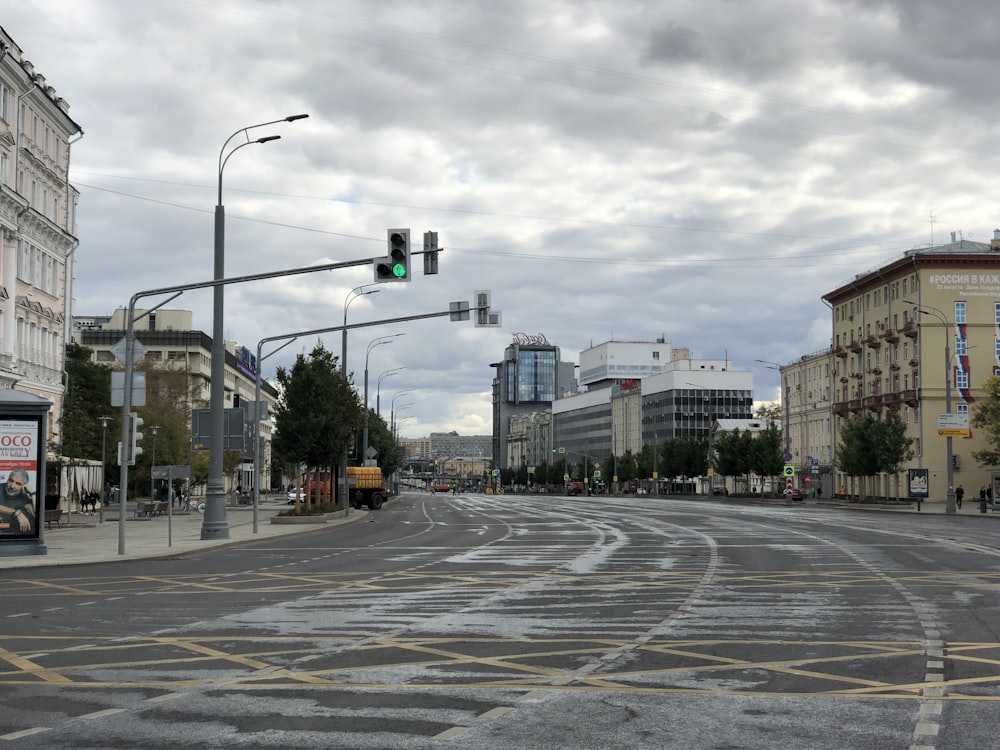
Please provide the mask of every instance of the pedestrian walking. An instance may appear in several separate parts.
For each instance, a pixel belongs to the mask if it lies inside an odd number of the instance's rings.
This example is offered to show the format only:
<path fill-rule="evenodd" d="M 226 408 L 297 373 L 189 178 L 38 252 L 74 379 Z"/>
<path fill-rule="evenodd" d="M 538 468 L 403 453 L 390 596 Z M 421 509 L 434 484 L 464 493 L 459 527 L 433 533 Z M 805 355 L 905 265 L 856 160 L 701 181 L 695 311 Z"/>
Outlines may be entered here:
<path fill-rule="evenodd" d="M 960 484 L 955 490 L 955 496 L 957 507 L 960 509 L 962 506 L 962 502 L 964 495 L 964 487 Z"/>

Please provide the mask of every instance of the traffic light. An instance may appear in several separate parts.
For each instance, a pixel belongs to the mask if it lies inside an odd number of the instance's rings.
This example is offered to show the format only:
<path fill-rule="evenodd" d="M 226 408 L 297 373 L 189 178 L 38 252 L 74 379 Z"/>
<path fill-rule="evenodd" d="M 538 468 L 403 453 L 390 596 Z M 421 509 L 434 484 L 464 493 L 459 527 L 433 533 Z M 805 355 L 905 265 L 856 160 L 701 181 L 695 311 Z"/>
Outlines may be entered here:
<path fill-rule="evenodd" d="M 128 457 L 128 465 L 135 465 L 137 458 L 143 451 L 142 447 L 138 446 L 138 442 L 142 440 L 144 434 L 140 431 L 145 421 L 134 412 L 130 412 L 129 417 L 129 421 L 130 443 Z"/>
<path fill-rule="evenodd" d="M 374 282 L 407 282 L 411 281 L 410 266 L 410 234 L 409 229 L 388 229 L 387 233 L 388 255 L 383 259 L 374 262 Z"/>
<path fill-rule="evenodd" d="M 434 275 L 438 273 L 438 236 L 437 232 L 428 231 L 424 233 L 423 249 L 424 271 L 424 275 Z"/>

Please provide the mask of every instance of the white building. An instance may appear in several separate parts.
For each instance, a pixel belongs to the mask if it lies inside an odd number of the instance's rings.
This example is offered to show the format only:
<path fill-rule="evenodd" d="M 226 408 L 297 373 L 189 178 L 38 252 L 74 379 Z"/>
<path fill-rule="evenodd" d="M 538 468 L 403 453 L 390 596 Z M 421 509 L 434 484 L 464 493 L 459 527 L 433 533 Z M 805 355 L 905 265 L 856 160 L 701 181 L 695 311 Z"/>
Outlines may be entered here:
<path fill-rule="evenodd" d="M 71 145 L 83 135 L 82 129 L 68 115 L 69 105 L 35 68 L 5 30 L 0 28 L 0 219 L 0 388 L 16 388 L 53 401 L 53 412 L 49 421 L 49 442 L 60 442 L 65 346 L 69 338 L 69 327 L 73 253 L 77 248 L 75 213 L 79 194 L 68 181 Z"/>

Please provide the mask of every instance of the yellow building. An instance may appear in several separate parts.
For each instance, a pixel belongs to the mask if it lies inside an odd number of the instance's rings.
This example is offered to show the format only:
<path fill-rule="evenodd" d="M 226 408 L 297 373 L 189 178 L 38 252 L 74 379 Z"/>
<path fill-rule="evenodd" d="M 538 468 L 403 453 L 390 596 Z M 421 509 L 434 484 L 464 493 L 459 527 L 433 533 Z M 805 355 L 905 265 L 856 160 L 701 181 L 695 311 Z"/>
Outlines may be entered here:
<path fill-rule="evenodd" d="M 954 486 L 963 485 L 967 499 L 978 498 L 979 488 L 988 485 L 992 467 L 978 467 L 970 452 L 987 447 L 987 441 L 974 428 L 968 437 L 953 437 L 950 461 L 947 438 L 939 432 L 942 414 L 946 423 L 972 413 L 986 379 L 1000 370 L 1000 229 L 990 244 L 954 239 L 949 244 L 907 251 L 901 259 L 859 276 L 822 297 L 832 307 L 832 394 L 833 434 L 838 435 L 844 419 L 865 409 L 880 414 L 887 409 L 897 409 L 914 441 L 915 458 L 900 474 L 905 479 L 907 468 L 923 468 L 929 471 L 929 501 L 944 501 L 948 493 L 949 462 Z M 889 477 L 884 477 L 882 495 L 896 494 Z M 836 485 L 846 484 L 851 492 L 849 480 L 837 474 Z M 900 494 L 907 496 L 904 482 Z"/>

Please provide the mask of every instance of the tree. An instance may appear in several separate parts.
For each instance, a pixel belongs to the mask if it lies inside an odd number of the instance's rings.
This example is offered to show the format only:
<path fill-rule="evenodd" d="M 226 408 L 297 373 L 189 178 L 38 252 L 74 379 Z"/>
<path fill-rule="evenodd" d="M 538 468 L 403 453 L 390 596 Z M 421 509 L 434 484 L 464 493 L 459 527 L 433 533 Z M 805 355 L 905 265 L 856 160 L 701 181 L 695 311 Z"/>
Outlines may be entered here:
<path fill-rule="evenodd" d="M 775 420 L 779 421 L 782 420 L 782 410 L 780 402 L 765 402 L 758 405 L 754 413 L 754 417 L 765 419 Z"/>
<path fill-rule="evenodd" d="M 86 347 L 72 342 L 67 345 L 66 352 L 67 391 L 64 399 L 61 423 L 62 454 L 82 459 L 101 460 L 102 441 L 109 442 L 111 447 L 110 454 L 113 462 L 117 443 L 116 437 L 121 435 L 120 409 L 113 409 L 110 404 L 111 372 L 108 367 L 91 361 L 92 351 Z M 105 433 L 100 416 L 111 416 Z"/>
<path fill-rule="evenodd" d="M 993 467 L 1000 464 L 1000 377 L 989 376 L 983 386 L 984 395 L 974 407 L 971 422 L 972 426 L 982 430 L 989 447 L 978 451 L 973 451 L 971 455 L 981 467 Z"/>
<path fill-rule="evenodd" d="M 900 474 L 900 467 L 914 457 L 913 440 L 906 435 L 906 426 L 899 414 L 898 410 L 889 408 L 881 422 L 882 434 L 879 443 L 881 447 L 881 461 L 883 470 L 894 475 L 896 498 L 900 495 L 899 488 Z"/>
<path fill-rule="evenodd" d="M 784 461 L 781 430 L 775 422 L 770 422 L 767 428 L 759 433 L 749 444 L 749 461 L 751 471 L 760 477 L 779 477 L 782 473 Z"/>
<path fill-rule="evenodd" d="M 751 435 L 748 430 L 742 433 L 737 429 L 729 433 L 723 433 L 718 436 L 714 443 L 716 471 L 724 476 L 737 477 L 747 477 L 752 470 L 751 459 Z"/>
<path fill-rule="evenodd" d="M 866 410 L 847 419 L 842 427 L 835 460 L 837 466 L 848 476 L 860 478 L 860 496 L 863 501 L 867 491 L 865 479 L 873 477 L 882 472 L 898 470 L 898 465 L 912 456 L 911 439 L 905 437 L 905 426 L 897 414 L 887 415 L 886 420 L 881 419 Z"/>
<path fill-rule="evenodd" d="M 272 443 L 272 450 L 282 461 L 295 465 L 303 464 L 315 470 L 323 468 L 330 470 L 346 449 L 355 432 L 360 428 L 364 408 L 347 379 L 337 366 L 337 358 L 319 342 L 307 356 L 298 355 L 291 369 L 277 368 L 276 375 L 281 392 L 275 407 L 275 433 Z"/>

